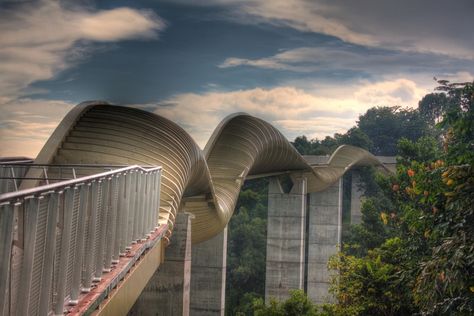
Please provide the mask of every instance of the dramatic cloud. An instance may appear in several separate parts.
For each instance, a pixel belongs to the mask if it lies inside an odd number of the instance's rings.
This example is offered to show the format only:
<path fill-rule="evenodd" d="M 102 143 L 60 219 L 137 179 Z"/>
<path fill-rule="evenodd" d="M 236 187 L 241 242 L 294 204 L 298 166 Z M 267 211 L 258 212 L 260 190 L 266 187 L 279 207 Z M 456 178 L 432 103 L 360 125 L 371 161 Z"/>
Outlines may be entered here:
<path fill-rule="evenodd" d="M 332 71 L 346 70 L 373 75 L 387 75 L 393 73 L 425 73 L 442 77 L 448 77 L 453 73 L 474 67 L 474 61 L 446 57 L 434 54 L 410 53 L 398 51 L 390 51 L 378 49 L 364 50 L 358 49 L 350 45 L 336 45 L 327 44 L 326 46 L 316 47 L 303 47 L 282 51 L 272 56 L 256 59 L 249 59 L 233 57 L 227 59 L 218 67 L 227 68 L 241 66 L 255 67 L 265 69 L 282 70 L 306 73 L 331 70 Z M 436 65 L 435 71 L 432 65 Z"/>
<path fill-rule="evenodd" d="M 157 16 L 150 11 L 125 8 L 118 8 L 102 11 L 93 11 L 79 7 L 62 7 L 60 1 L 42 0 L 15 5 L 0 12 L 0 109 L 1 113 L 0 124 L 0 156 L 28 155 L 34 158 L 56 126 L 73 105 L 68 102 L 59 100 L 33 100 L 25 97 L 28 93 L 29 85 L 34 82 L 53 78 L 58 72 L 72 65 L 83 56 L 93 42 L 112 42 L 129 39 L 153 38 L 165 27 L 165 23 Z"/>
<path fill-rule="evenodd" d="M 306 135 L 311 138 L 320 138 L 337 133 L 344 133 L 354 125 L 359 115 L 364 113 L 369 107 L 398 105 L 407 106 L 416 106 L 421 97 L 430 91 L 409 80 L 399 79 L 374 83 L 360 83 L 335 89 L 323 89 L 325 93 L 304 90 L 289 86 L 284 86 L 267 89 L 261 88 L 224 92 L 210 92 L 201 94 L 191 93 L 180 94 L 155 104 L 139 104 L 135 106 L 164 116 L 176 122 L 188 131 L 201 147 L 205 145 L 213 130 L 224 117 L 235 112 L 245 112 L 266 120 L 275 125 L 290 140 L 300 135 Z M 23 99 L 3 105 L 4 113 L 0 122 L 0 138 L 2 142 L 0 149 L 0 156 L 24 155 L 35 157 L 59 122 L 74 105 L 70 103 L 61 101 Z"/>
<path fill-rule="evenodd" d="M 415 82 L 403 78 L 395 80 L 376 83 L 359 83 L 349 87 L 343 87 L 321 96 L 316 93 L 289 86 L 285 86 L 268 89 L 259 88 L 226 92 L 210 92 L 202 94 L 189 93 L 181 94 L 155 105 L 150 104 L 139 106 L 149 109 L 156 107 L 156 113 L 167 117 L 183 126 L 194 138 L 200 146 L 204 146 L 213 130 L 225 116 L 235 112 L 245 112 L 267 120 L 276 126 L 291 140 L 300 135 L 304 135 L 321 138 L 338 132 L 343 133 L 354 125 L 359 115 L 364 113 L 369 108 L 375 106 L 391 106 L 395 105 L 410 106 L 416 106 L 418 101 L 429 91 L 418 86 Z"/>
<path fill-rule="evenodd" d="M 427 52 L 446 55 L 461 58 L 474 59 L 474 40 L 472 12 L 474 12 L 474 3 L 470 0 L 460 0 L 450 3 L 440 0 L 411 1 L 413 0 L 387 1 L 362 0 L 350 4 L 346 1 L 340 0 L 250 0 L 246 1 L 238 0 L 208 0 L 199 3 L 205 3 L 209 5 L 221 5 L 227 8 L 232 19 L 241 23 L 256 23 L 263 22 L 275 25 L 290 27 L 305 32 L 313 32 L 337 37 L 346 42 L 359 45 L 415 52 Z"/>
<path fill-rule="evenodd" d="M 92 11 L 78 7 L 67 8 L 60 5 L 60 1 L 43 0 L 35 2 L 28 2 L 0 13 L 0 104 L 13 99 L 25 93 L 25 88 L 35 81 L 51 79 L 60 71 L 69 66 L 85 52 L 90 42 L 110 42 L 131 39 L 156 37 L 158 31 L 164 28 L 164 22 L 150 11 L 143 11 L 126 8 L 119 8 L 103 11 Z"/>

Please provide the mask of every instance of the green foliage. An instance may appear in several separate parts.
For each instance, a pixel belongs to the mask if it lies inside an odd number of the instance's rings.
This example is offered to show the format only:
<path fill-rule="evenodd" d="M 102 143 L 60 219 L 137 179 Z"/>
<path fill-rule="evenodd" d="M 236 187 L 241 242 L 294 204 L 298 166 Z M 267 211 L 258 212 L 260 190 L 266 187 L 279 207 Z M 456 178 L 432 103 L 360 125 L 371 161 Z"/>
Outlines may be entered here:
<path fill-rule="evenodd" d="M 369 109 L 365 114 L 360 116 L 358 122 L 358 126 L 362 132 L 366 134 L 373 144 L 371 148 L 371 152 L 376 155 L 387 155 L 385 156 L 395 155 L 397 151 L 397 141 L 403 137 L 413 141 L 428 133 L 429 127 L 427 123 L 417 110 L 407 109 L 403 109 L 397 105 L 393 107 L 378 107 Z"/>
<path fill-rule="evenodd" d="M 435 120 L 442 120 L 438 125 L 443 132 L 443 148 L 439 147 L 435 138 L 421 137 L 416 141 L 401 139 L 398 144 L 399 154 L 396 175 L 377 179 L 377 191 L 363 204 L 363 224 L 353 227 L 342 252 L 332 259 L 331 267 L 339 270 L 340 274 L 333 282 L 332 289 L 339 303 L 327 306 L 335 315 L 403 315 L 407 314 L 438 315 L 472 315 L 474 310 L 474 137 L 473 84 L 451 84 L 443 81 L 440 89 L 446 92 L 445 97 L 436 96 L 437 100 L 443 100 L 443 105 L 427 112 Z"/>
<path fill-rule="evenodd" d="M 240 194 L 235 213 L 230 222 L 228 228 L 228 244 L 226 294 L 226 313 L 230 315 L 252 315 L 252 307 L 253 298 L 264 297 L 266 242 L 267 195 L 268 185 L 268 180 L 255 180 L 246 182 Z"/>
<path fill-rule="evenodd" d="M 431 118 L 427 119 L 428 113 L 421 114 L 417 109 L 403 109 L 397 105 L 392 107 L 375 107 L 368 110 L 365 114 L 360 116 L 356 126 L 351 128 L 344 134 L 336 134 L 332 137 L 328 136 L 322 140 L 313 139 L 309 140 L 304 136 L 300 136 L 295 139 L 293 144 L 300 153 L 307 155 L 329 155 L 339 146 L 345 144 L 356 146 L 366 149 L 377 155 L 395 155 L 397 151 L 397 143 L 399 139 L 404 138 L 414 141 L 423 136 L 435 135 L 432 129 L 434 122 Z"/>
<path fill-rule="evenodd" d="M 418 108 L 420 113 L 426 121 L 433 125 L 441 120 L 442 116 L 445 111 L 447 107 L 448 99 L 445 93 L 431 93 L 426 95 L 419 101 Z"/>
<path fill-rule="evenodd" d="M 391 239 L 387 239 L 381 247 L 368 251 L 367 255 L 363 257 L 358 257 L 340 253 L 336 256 L 332 257 L 329 263 L 330 268 L 338 271 L 339 273 L 333 277 L 335 283 L 340 284 L 332 288 L 332 292 L 339 303 L 330 307 L 333 315 L 404 315 L 411 314 L 413 303 L 409 294 L 409 290 L 404 282 L 399 282 L 398 274 L 401 268 L 400 264 L 394 255 L 401 252 L 402 243 L 400 239 L 396 238 Z"/>
<path fill-rule="evenodd" d="M 321 314 L 318 313 L 316 305 L 311 302 L 306 295 L 303 290 L 294 290 L 290 292 L 290 296 L 287 300 L 282 302 L 278 302 L 273 299 L 270 301 L 269 305 L 265 305 L 263 299 L 258 299 L 254 300 L 253 308 L 255 316 L 316 316 Z"/>
<path fill-rule="evenodd" d="M 417 278 L 415 297 L 423 312 L 427 314 L 451 314 L 472 315 L 474 311 L 474 161 L 474 83 L 452 84 L 442 80 L 440 89 L 447 92 L 449 106 L 440 125 L 447 131 L 445 136 L 444 151 L 445 163 L 434 167 L 429 173 L 427 178 L 436 184 L 430 183 L 433 208 L 430 217 L 434 224 L 431 236 L 433 246 L 431 254 L 425 258 L 421 264 L 422 269 Z M 428 184 L 421 183 L 421 189 Z"/>

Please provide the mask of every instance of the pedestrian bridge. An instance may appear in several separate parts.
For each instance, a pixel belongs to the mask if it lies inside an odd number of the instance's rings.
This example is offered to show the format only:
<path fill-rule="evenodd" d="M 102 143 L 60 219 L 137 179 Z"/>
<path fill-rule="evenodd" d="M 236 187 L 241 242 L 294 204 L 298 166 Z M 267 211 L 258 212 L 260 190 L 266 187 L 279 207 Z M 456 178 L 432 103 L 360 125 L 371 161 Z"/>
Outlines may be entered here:
<path fill-rule="evenodd" d="M 177 217 L 184 212 L 192 216 L 190 236 L 194 245 L 215 237 L 224 230 L 233 213 L 241 187 L 246 179 L 287 174 L 298 184 L 304 177 L 305 192 L 317 192 L 325 190 L 338 181 L 344 173 L 354 166 L 369 165 L 382 165 L 378 159 L 363 149 L 341 145 L 325 163 L 310 163 L 300 155 L 277 129 L 260 119 L 241 113 L 229 116 L 219 124 L 203 151 L 179 125 L 162 117 L 134 108 L 114 106 L 103 102 L 86 102 L 75 107 L 62 121 L 33 162 L 10 162 L 1 164 L 0 200 L 0 315 L 91 314 L 115 315 L 128 313 L 147 283 L 166 257 L 168 246 L 177 227 Z"/>

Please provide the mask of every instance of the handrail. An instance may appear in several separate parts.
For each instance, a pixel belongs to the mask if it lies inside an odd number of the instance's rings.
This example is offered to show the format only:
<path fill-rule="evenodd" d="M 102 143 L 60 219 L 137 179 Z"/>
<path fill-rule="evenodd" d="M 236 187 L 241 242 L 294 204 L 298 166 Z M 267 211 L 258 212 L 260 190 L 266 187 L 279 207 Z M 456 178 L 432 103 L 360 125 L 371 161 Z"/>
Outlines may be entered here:
<path fill-rule="evenodd" d="M 121 168 L 130 166 L 131 165 L 117 164 L 119 165 L 103 164 L 50 164 L 28 163 L 16 163 L 8 161 L 6 162 L 1 162 L 0 160 L 0 166 L 10 165 L 21 166 L 34 167 L 36 166 L 41 167 L 45 166 L 58 168 L 65 167 L 75 167 L 82 168 L 80 167 L 89 168 L 95 168 L 93 167 L 102 168 Z M 140 167 L 145 168 L 149 168 L 156 167 L 153 165 L 139 165 Z"/>
<path fill-rule="evenodd" d="M 103 275 L 111 271 L 135 244 L 145 242 L 157 232 L 159 214 L 162 167 L 154 166 L 147 168 L 137 165 L 131 165 L 126 167 L 73 179 L 0 195 L 0 315 L 62 315 L 71 306 L 76 305 L 103 279 Z"/>
<path fill-rule="evenodd" d="M 0 196 L 0 204 L 7 202 L 11 202 L 12 200 L 27 196 L 33 196 L 38 195 L 45 192 L 52 191 L 69 186 L 76 184 L 79 184 L 84 182 L 102 178 L 134 169 L 138 169 L 147 172 L 161 170 L 162 167 L 145 168 L 141 166 L 137 165 L 132 165 L 127 167 L 96 174 L 79 178 L 55 183 L 32 188 L 19 191 L 2 194 Z"/>
<path fill-rule="evenodd" d="M 17 160 L 19 161 L 11 160 L 0 160 L 0 165 L 5 165 L 3 164 L 10 165 L 26 165 L 30 166 L 33 165 L 34 161 L 33 159 L 26 159 L 22 160 Z"/>

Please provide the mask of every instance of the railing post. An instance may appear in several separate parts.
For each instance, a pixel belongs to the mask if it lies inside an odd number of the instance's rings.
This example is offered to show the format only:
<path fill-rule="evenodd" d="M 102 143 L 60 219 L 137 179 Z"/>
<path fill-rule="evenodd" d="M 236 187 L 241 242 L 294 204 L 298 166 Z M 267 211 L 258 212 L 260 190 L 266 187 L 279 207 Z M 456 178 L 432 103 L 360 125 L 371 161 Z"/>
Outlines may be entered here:
<path fill-rule="evenodd" d="M 61 233 L 61 247 L 60 254 L 55 254 L 60 256 L 58 276 L 58 281 L 56 301 L 53 310 L 55 315 L 63 315 L 64 311 L 64 304 L 66 293 L 67 269 L 68 265 L 72 220 L 72 213 L 74 205 L 74 196 L 76 192 L 76 187 L 75 187 L 65 189 L 63 209 L 62 208 L 63 220 L 63 227 Z"/>
<path fill-rule="evenodd" d="M 31 197 L 22 202 L 27 205 L 24 209 L 23 228 L 23 256 L 20 281 L 17 304 L 17 315 L 27 315 L 29 306 L 29 297 L 32 277 L 35 240 L 36 236 L 37 220 L 39 209 L 40 200 L 44 197 Z"/>
<path fill-rule="evenodd" d="M 11 249 L 12 249 L 14 209 L 14 205 L 9 203 L 7 204 L 1 205 L 0 210 L 1 214 L 0 219 L 0 288 L 0 315 L 6 315 L 10 314 L 9 309 L 5 310 L 8 306 L 7 302 L 9 301 L 6 297 L 8 286 L 7 280 L 9 279 L 10 271 Z"/>
<path fill-rule="evenodd" d="M 46 184 L 49 184 L 49 181 L 47 171 L 45 167 L 41 168 L 43 169 L 44 176 Z"/>
<path fill-rule="evenodd" d="M 123 229 L 124 207 L 124 203 L 123 203 L 125 187 L 126 174 L 120 174 L 118 177 L 118 186 L 117 207 L 116 226 L 113 251 L 112 259 L 112 263 L 118 263 L 121 250 L 120 248 L 124 232 Z"/>
<path fill-rule="evenodd" d="M 142 190 L 141 171 L 137 171 L 136 174 L 136 183 L 137 187 L 135 194 L 135 202 L 132 212 L 133 210 L 133 218 L 134 216 L 133 225 L 133 230 L 132 241 L 136 243 L 140 238 L 139 228 L 140 226 L 140 216 L 141 204 L 142 200 L 141 195 Z"/>
<path fill-rule="evenodd" d="M 93 264 L 95 261 L 95 242 L 97 231 L 96 232 L 97 220 L 97 216 L 99 204 L 98 198 L 99 194 L 100 187 L 98 181 L 92 182 L 88 202 L 88 224 L 87 228 L 88 232 L 87 235 L 88 237 L 86 247 L 86 251 L 88 254 L 85 258 L 85 262 L 84 264 L 85 268 L 85 272 L 83 278 L 83 287 L 81 291 L 86 293 L 90 292 L 93 278 Z"/>
<path fill-rule="evenodd" d="M 136 212 L 136 204 L 137 196 L 138 184 L 137 180 L 138 176 L 137 177 L 138 172 L 137 171 L 133 171 L 132 175 L 131 186 L 129 210 L 128 212 L 129 216 L 129 225 L 128 230 L 127 243 L 131 243 L 130 242 L 135 245 L 136 241 L 134 237 L 135 232 Z"/>
<path fill-rule="evenodd" d="M 112 263 L 112 254 L 114 249 L 115 241 L 115 232 L 117 228 L 116 226 L 117 210 L 118 188 L 118 179 L 116 175 L 109 180 L 110 186 L 110 202 L 108 210 L 107 222 L 106 245 L 105 253 L 104 266 L 103 272 L 110 272 Z"/>
<path fill-rule="evenodd" d="M 101 281 L 104 264 L 104 250 L 107 226 L 107 215 L 109 210 L 110 190 L 110 179 L 105 178 L 102 185 L 102 200 L 101 207 L 99 208 L 100 216 L 100 223 L 97 253 L 95 260 L 95 270 L 94 277 L 93 281 L 97 282 Z"/>
<path fill-rule="evenodd" d="M 125 256 L 125 252 L 129 244 L 130 240 L 128 239 L 130 227 L 130 215 L 131 195 L 132 175 L 132 171 L 127 172 L 125 180 L 124 194 L 122 198 L 122 203 L 121 208 L 123 208 L 123 217 L 122 219 L 123 231 L 121 235 L 120 249 L 120 253 Z"/>
<path fill-rule="evenodd" d="M 43 281 L 40 297 L 39 308 L 39 315 L 47 315 L 50 307 L 49 305 L 52 297 L 52 277 L 54 262 L 54 257 L 56 246 L 56 230 L 59 208 L 59 197 L 61 193 L 53 192 L 49 194 L 48 208 L 45 245 L 44 266 L 41 278 Z"/>
<path fill-rule="evenodd" d="M 88 206 L 88 197 L 90 189 L 90 184 L 83 184 L 80 186 L 79 209 L 78 219 L 79 219 L 76 243 L 76 258 L 78 258 L 77 262 L 74 263 L 73 270 L 73 275 L 71 289 L 71 294 L 69 304 L 72 305 L 77 305 L 80 292 L 81 288 L 81 273 L 83 268 L 84 254 L 85 239 L 86 223 L 86 214 Z"/>
<path fill-rule="evenodd" d="M 141 198 L 142 196 L 141 211 L 141 218 L 140 233 L 141 241 L 146 241 L 146 234 L 148 233 L 146 230 L 146 224 L 148 217 L 149 212 L 147 208 L 148 204 L 148 196 L 149 198 L 148 190 L 149 182 L 148 184 L 148 179 L 149 177 L 147 172 L 143 172 L 145 173 L 142 173 L 142 191 Z"/>
<path fill-rule="evenodd" d="M 13 180 L 15 191 L 18 191 L 18 187 L 15 174 L 14 169 L 13 167 L 10 167 L 11 175 Z"/>
<path fill-rule="evenodd" d="M 153 214 L 152 216 L 153 198 L 153 189 L 152 191 L 154 176 L 155 178 L 155 172 L 151 172 L 147 174 L 147 194 L 146 209 L 145 207 L 146 213 L 146 219 L 143 233 L 148 235 L 149 236 L 150 236 L 150 232 L 152 228 L 152 222 Z"/>
<path fill-rule="evenodd" d="M 154 195 L 155 199 L 154 204 L 153 210 L 154 208 L 154 217 L 153 222 L 154 228 L 152 229 L 156 230 L 158 227 L 159 210 L 160 206 L 160 197 L 161 199 L 160 192 L 161 182 L 162 170 L 158 170 L 156 173 L 155 186 Z"/>

